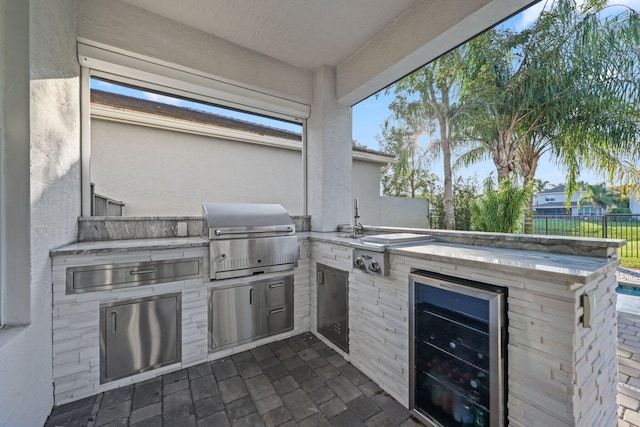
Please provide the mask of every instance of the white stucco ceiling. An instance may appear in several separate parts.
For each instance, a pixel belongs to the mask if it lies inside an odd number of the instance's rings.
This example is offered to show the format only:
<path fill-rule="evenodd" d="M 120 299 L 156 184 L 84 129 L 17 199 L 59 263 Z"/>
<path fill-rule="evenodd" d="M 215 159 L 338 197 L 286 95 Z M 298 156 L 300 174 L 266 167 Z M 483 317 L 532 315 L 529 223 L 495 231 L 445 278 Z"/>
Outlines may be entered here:
<path fill-rule="evenodd" d="M 289 63 L 310 70 L 322 65 L 336 66 L 348 58 L 376 34 L 397 18 L 417 0 L 181 0 L 123 0 L 130 4 L 163 16 Z"/>

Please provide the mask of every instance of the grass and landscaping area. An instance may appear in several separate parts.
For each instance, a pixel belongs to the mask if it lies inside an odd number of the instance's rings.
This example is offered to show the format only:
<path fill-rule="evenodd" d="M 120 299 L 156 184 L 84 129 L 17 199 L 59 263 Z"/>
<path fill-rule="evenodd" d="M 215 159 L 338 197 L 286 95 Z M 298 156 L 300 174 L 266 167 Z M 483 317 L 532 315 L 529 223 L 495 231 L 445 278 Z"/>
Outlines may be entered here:
<path fill-rule="evenodd" d="M 627 241 L 627 245 L 619 249 L 619 254 L 622 260 L 623 267 L 640 269 L 640 215 L 609 215 L 605 216 L 586 216 L 578 217 L 574 216 L 558 217 L 534 217 L 534 234 L 580 237 L 599 238 L 622 239 Z"/>

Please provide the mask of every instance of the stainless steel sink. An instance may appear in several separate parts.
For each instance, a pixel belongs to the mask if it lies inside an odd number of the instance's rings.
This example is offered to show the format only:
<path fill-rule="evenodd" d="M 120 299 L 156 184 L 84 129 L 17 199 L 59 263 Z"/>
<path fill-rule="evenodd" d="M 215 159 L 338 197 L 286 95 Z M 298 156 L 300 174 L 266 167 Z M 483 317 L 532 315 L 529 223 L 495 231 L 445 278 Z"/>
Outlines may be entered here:
<path fill-rule="evenodd" d="M 429 240 L 432 238 L 428 235 L 409 233 L 392 233 L 388 234 L 381 234 L 377 235 L 363 236 L 361 240 L 365 243 L 370 243 L 387 245 L 391 245 L 421 241 Z"/>

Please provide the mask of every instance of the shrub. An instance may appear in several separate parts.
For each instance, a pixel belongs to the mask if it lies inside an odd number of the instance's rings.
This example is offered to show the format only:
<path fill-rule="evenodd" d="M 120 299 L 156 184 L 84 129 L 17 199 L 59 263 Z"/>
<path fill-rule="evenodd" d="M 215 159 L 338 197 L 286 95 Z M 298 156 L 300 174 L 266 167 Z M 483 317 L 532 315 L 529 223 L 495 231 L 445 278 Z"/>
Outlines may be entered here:
<path fill-rule="evenodd" d="M 471 215 L 472 229 L 477 231 L 509 233 L 517 233 L 520 229 L 524 214 L 524 210 L 534 191 L 531 185 L 524 187 L 519 187 L 515 181 L 507 178 L 501 180 L 496 188 L 495 184 L 491 176 L 484 182 L 484 192 L 480 199 L 475 202 L 471 207 Z"/>

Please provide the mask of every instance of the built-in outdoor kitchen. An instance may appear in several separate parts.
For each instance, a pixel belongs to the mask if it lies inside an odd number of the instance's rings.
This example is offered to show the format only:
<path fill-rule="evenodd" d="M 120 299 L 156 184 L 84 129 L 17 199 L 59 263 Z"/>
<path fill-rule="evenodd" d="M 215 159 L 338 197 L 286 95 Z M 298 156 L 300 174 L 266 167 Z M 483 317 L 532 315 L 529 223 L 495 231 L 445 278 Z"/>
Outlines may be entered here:
<path fill-rule="evenodd" d="M 53 358 L 56 406 L 113 389 L 310 331 L 365 374 L 427 425 L 442 426 L 616 425 L 616 363 L 615 271 L 619 241 L 489 234 L 377 227 L 346 227 L 331 233 L 308 232 L 308 217 L 290 217 L 280 205 L 204 203 L 202 218 L 80 218 L 78 227 L 83 240 L 53 251 Z"/>
<path fill-rule="evenodd" d="M 0 233 L 0 426 L 40 425 L 78 404 L 111 412 L 107 392 L 159 384 L 177 372 L 189 387 L 189 370 L 280 343 L 306 336 L 336 352 L 335 357 L 365 374 L 386 393 L 425 422 L 444 425 L 473 424 L 527 426 L 616 426 L 616 276 L 618 241 L 485 234 L 391 227 L 394 207 L 399 211 L 424 212 L 425 202 L 400 205 L 379 202 L 379 166 L 391 158 L 366 151 L 358 153 L 364 175 L 354 176 L 353 106 L 531 4 L 531 0 L 423 1 L 418 0 L 278 1 L 195 0 L 191 5 L 165 0 L 1 0 L 0 90 L 5 107 L 0 117 L 1 182 Z M 94 80 L 143 89 L 154 100 L 165 95 L 283 121 L 299 127 L 297 140 L 218 129 L 200 123 L 91 103 Z M 203 202 L 281 203 L 290 218 L 279 223 L 234 224 L 201 214 Z M 104 187 L 110 180 L 97 180 L 101 160 L 104 167 L 129 165 L 121 184 L 158 206 L 131 217 L 94 217 L 94 192 L 124 203 L 124 216 L 137 200 Z M 350 226 L 354 196 L 362 200 L 365 227 Z M 249 251 L 267 249 L 248 264 L 240 262 L 243 244 Z M 117 143 L 114 159 L 101 156 L 104 141 Z M 285 248 L 257 243 L 286 238 Z M 130 412 L 112 421 L 130 422 Z M 164 394 L 154 408 L 165 409 Z M 281 210 L 264 216 L 283 218 Z"/>

